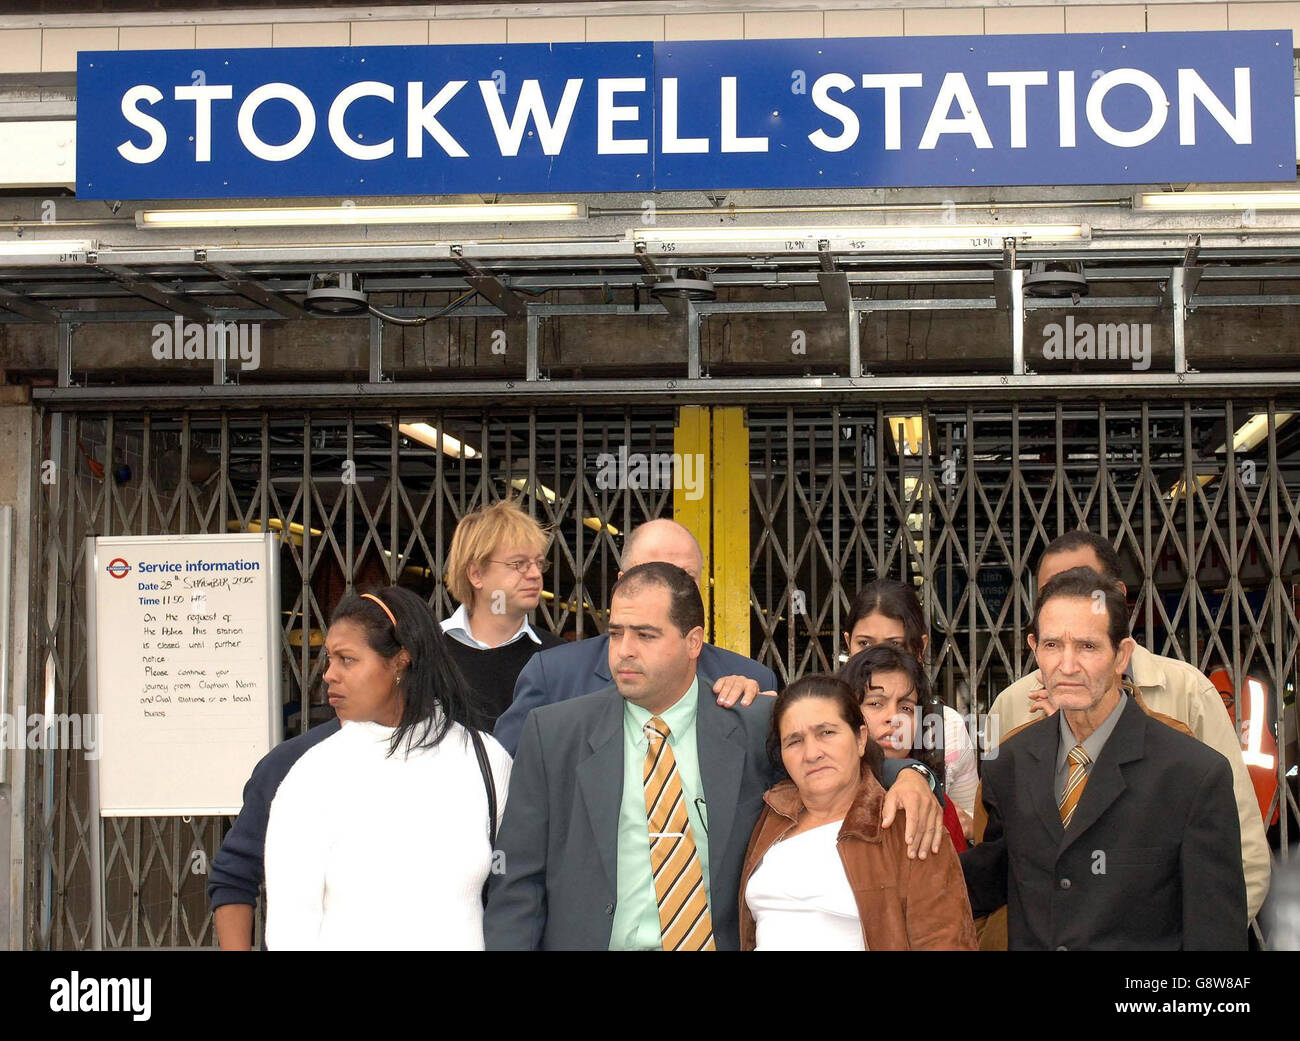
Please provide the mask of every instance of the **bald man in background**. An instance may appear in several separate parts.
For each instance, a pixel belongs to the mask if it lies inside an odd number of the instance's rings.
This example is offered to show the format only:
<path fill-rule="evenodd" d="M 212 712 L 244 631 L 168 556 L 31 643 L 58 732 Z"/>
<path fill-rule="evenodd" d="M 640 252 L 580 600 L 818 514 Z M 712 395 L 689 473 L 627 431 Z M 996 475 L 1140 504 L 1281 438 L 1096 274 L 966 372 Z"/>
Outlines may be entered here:
<path fill-rule="evenodd" d="M 518 677 L 511 706 L 499 717 L 492 735 L 514 756 L 525 720 L 534 708 L 601 690 L 613 684 L 608 662 L 608 634 L 602 634 L 533 655 Z M 632 568 L 649 562 L 666 562 L 684 569 L 699 587 L 703 576 L 703 553 L 691 531 L 669 519 L 655 519 L 632 530 L 625 543 L 619 577 Z M 776 677 L 771 669 L 742 655 L 705 643 L 700 651 L 699 670 L 702 675 L 720 677 L 711 689 L 720 705 L 728 708 L 738 703 L 748 706 L 761 691 L 775 693 Z"/>

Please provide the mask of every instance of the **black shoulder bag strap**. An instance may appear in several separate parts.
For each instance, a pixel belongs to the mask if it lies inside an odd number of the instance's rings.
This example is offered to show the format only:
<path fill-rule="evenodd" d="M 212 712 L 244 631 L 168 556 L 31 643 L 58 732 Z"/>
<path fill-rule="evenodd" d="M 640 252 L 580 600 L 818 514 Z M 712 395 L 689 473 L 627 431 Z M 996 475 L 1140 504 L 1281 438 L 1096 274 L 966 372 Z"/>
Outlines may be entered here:
<path fill-rule="evenodd" d="M 469 733 L 474 746 L 478 763 L 483 779 L 488 801 L 488 831 L 493 859 L 495 857 L 497 822 L 497 800 L 494 780 L 484 743 L 478 730 L 470 728 Z M 485 880 L 482 893 L 482 902 L 486 908 L 488 899 L 489 881 Z"/>

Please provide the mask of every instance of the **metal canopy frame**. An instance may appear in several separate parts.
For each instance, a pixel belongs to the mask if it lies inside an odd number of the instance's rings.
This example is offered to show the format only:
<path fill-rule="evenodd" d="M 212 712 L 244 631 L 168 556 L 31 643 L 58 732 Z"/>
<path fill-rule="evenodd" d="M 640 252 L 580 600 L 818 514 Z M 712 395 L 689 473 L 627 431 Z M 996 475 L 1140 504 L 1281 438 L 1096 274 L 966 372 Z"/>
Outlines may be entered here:
<path fill-rule="evenodd" d="M 57 386 L 36 391 L 38 398 L 71 407 L 133 400 L 129 386 L 74 387 L 76 329 L 102 323 L 171 321 L 177 314 L 196 322 L 282 322 L 343 320 L 307 314 L 301 302 L 313 273 L 346 271 L 360 275 L 371 301 L 396 318 L 442 320 L 446 304 L 410 307 L 403 294 L 445 294 L 448 300 L 476 291 L 480 299 L 455 308 L 455 317 L 521 320 L 527 330 L 527 355 L 519 381 L 412 381 L 389 379 L 382 366 L 382 324 L 372 322 L 366 383 L 273 384 L 255 380 L 230 391 L 231 373 L 214 364 L 211 386 L 171 385 L 146 391 L 172 400 L 309 395 L 334 400 L 358 396 L 386 401 L 433 393 L 463 401 L 544 394 L 722 394 L 726 401 L 792 393 L 894 392 L 895 384 L 862 371 L 862 322 L 895 312 L 1000 311 L 1007 315 L 1006 372 L 937 384 L 934 392 L 1106 391 L 1118 385 L 1199 391 L 1184 331 L 1194 309 L 1300 307 L 1300 225 L 1286 213 L 1181 215 L 1134 209 L 1132 189 L 1054 189 L 1050 201 L 1030 189 L 954 189 L 941 201 L 936 191 L 736 192 L 700 197 L 700 193 L 660 193 L 648 201 L 627 195 L 580 196 L 583 218 L 550 224 L 177 230 L 136 228 L 134 219 L 82 199 L 59 203 L 60 221 L 43 227 L 34 219 L 15 219 L 15 230 L 34 238 L 85 234 L 92 252 L 0 258 L 0 322 L 56 325 L 63 350 Z M 1026 314 L 1063 303 L 1026 294 L 1023 271 L 1041 261 L 1077 262 L 1089 283 L 1122 295 L 1094 295 L 1070 302 L 1070 308 L 1141 312 L 1170 325 L 1174 350 L 1173 373 L 1059 378 L 1033 375 L 1023 350 Z M 536 356 L 541 323 L 569 316 L 662 316 L 666 335 L 685 345 L 685 366 L 672 380 L 551 382 Z M 844 360 L 829 373 L 797 379 L 758 374 L 733 385 L 710 377 L 699 352 L 701 323 L 722 315 L 813 313 L 844 324 Z M 703 269 L 719 292 L 714 301 L 653 300 L 648 290 L 684 269 Z M 1002 238 L 927 239 L 954 209 L 974 224 L 1007 227 Z M 1067 223 L 1082 228 L 1079 240 L 1043 241 L 1013 235 L 1018 226 Z M 717 241 L 665 240 L 673 227 L 720 228 Z M 884 297 L 899 286 L 924 288 L 929 295 L 906 299 Z M 851 237 L 917 227 L 915 238 Z M 1270 373 L 1279 388 L 1300 387 L 1297 373 Z M 763 237 L 739 242 L 726 237 L 746 228 Z M 1260 284 L 1260 292 L 1236 292 L 1246 280 Z M 840 238 L 810 238 L 810 225 Z M 909 389 L 930 388 L 924 377 L 907 381 Z M 423 233 L 437 240 L 402 241 Z M 35 199 L 18 205 L 37 211 Z"/>

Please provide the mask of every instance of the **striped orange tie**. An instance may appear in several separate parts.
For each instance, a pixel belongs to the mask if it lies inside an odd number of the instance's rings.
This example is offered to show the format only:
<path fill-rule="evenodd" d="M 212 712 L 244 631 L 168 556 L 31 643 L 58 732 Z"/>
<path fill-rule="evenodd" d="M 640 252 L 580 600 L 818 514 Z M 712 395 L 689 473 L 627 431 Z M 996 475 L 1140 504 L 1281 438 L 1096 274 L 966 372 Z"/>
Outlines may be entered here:
<path fill-rule="evenodd" d="M 1063 796 L 1059 808 L 1063 828 L 1068 828 L 1086 786 L 1087 776 L 1086 767 L 1091 758 L 1080 743 L 1069 752 L 1068 757 L 1070 765 Z"/>
<path fill-rule="evenodd" d="M 652 869 L 661 928 L 662 950 L 715 950 L 708 896 L 687 812 L 685 798 L 673 751 L 667 739 L 671 731 L 663 719 L 655 717 L 644 726 L 649 743 L 643 777 L 647 814 Z"/>

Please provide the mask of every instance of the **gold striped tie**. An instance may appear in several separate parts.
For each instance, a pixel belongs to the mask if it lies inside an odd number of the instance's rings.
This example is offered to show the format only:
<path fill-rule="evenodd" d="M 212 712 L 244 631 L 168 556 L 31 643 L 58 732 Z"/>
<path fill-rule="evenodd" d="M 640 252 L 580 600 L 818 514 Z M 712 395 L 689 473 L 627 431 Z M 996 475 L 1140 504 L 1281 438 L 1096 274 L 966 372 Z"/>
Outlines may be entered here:
<path fill-rule="evenodd" d="M 662 950 L 715 950 L 708 896 L 687 812 L 685 798 L 673 751 L 667 739 L 671 731 L 663 719 L 656 716 L 643 727 L 649 741 L 643 776 L 653 876 L 661 928 Z"/>
<path fill-rule="evenodd" d="M 1086 766 L 1090 761 L 1090 757 L 1081 744 L 1077 744 L 1068 754 L 1070 766 L 1063 795 L 1059 808 L 1063 828 L 1068 828 L 1086 786 L 1087 776 Z"/>

